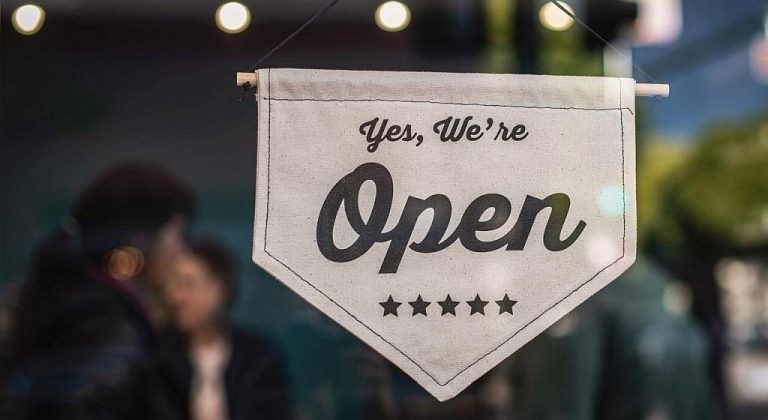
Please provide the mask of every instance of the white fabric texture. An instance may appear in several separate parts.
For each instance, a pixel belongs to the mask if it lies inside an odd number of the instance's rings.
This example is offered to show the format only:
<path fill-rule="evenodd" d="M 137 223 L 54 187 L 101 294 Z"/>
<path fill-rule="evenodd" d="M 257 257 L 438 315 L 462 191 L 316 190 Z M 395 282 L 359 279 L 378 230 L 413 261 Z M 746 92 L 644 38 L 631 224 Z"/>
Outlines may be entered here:
<path fill-rule="evenodd" d="M 625 271 L 635 261 L 636 245 L 634 83 L 632 79 L 513 75 L 265 69 L 258 71 L 258 145 L 253 259 L 257 264 L 395 364 L 441 401 L 451 398 Z"/>

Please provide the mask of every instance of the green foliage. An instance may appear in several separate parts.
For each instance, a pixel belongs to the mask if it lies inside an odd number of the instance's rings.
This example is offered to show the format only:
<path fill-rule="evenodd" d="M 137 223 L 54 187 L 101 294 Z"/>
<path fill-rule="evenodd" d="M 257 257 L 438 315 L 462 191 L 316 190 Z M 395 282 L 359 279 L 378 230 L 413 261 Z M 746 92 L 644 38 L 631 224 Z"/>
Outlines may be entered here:
<path fill-rule="evenodd" d="M 648 139 L 642 149 L 638 148 L 637 173 L 637 199 L 639 243 L 644 245 L 650 236 L 664 243 L 666 249 L 679 247 L 683 240 L 681 232 L 674 217 L 670 214 L 665 197 L 669 186 L 684 166 L 688 153 L 687 148 L 657 139 Z"/>
<path fill-rule="evenodd" d="M 601 55 L 584 50 L 580 28 L 574 26 L 563 32 L 555 32 L 538 27 L 542 38 L 541 67 L 544 74 L 572 75 L 583 76 L 601 76 L 603 72 Z"/>
<path fill-rule="evenodd" d="M 695 227 L 722 241 L 721 245 L 739 252 L 768 245 L 768 114 L 748 121 L 718 126 L 706 132 L 699 146 L 691 155 L 676 181 L 677 200 L 683 213 L 688 216 Z"/>

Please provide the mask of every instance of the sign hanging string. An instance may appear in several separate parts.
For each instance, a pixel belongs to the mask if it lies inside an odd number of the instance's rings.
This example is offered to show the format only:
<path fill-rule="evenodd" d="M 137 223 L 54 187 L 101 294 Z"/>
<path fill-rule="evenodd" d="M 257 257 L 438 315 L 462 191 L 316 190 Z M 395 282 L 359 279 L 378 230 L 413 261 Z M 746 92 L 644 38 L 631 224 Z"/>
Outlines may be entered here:
<path fill-rule="evenodd" d="M 298 28 L 290 34 L 264 55 L 254 64 L 249 68 L 248 72 L 253 72 L 258 69 L 259 65 L 271 56 L 289 42 L 296 36 L 302 32 L 316 20 L 337 4 L 341 0 L 331 0 L 330 2 L 317 12 Z M 242 101 L 245 92 L 252 88 L 249 83 L 246 82 L 243 86 L 240 101 Z"/>
<path fill-rule="evenodd" d="M 550 0 L 554 5 L 593 35 L 599 40 L 615 52 L 627 63 L 631 64 L 633 68 L 644 75 L 650 81 L 657 83 L 657 81 L 623 52 L 618 48 L 579 18 L 572 12 L 565 7 L 557 0 Z M 259 68 L 260 64 L 265 61 L 313 23 L 320 17 L 336 5 L 341 0 L 332 0 L 279 43 L 260 58 L 255 64 L 250 67 L 248 71 L 252 73 Z M 246 92 L 254 87 L 249 82 L 245 82 L 242 86 L 242 91 L 239 100 L 241 102 Z"/>
<path fill-rule="evenodd" d="M 654 78 L 645 71 L 630 58 L 625 55 L 622 51 L 611 43 L 574 14 L 562 5 L 556 0 L 551 0 L 549 1 L 579 24 L 607 46 L 613 50 L 626 62 L 632 65 L 634 69 L 635 69 L 641 73 L 649 80 L 655 83 L 659 83 Z"/>

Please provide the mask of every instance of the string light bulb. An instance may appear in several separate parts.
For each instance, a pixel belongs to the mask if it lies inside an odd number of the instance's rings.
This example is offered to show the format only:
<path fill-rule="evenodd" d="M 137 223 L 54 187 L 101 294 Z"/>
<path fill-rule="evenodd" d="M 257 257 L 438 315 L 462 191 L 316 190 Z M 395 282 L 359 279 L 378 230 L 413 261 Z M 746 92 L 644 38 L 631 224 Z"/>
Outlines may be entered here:
<path fill-rule="evenodd" d="M 228 2 L 221 5 L 217 10 L 215 14 L 215 21 L 219 29 L 226 33 L 235 34 L 243 31 L 250 25 L 251 15 L 249 9 L 243 4 L 236 2 Z"/>
<path fill-rule="evenodd" d="M 568 29 L 572 26 L 574 21 L 572 17 L 567 14 L 556 5 L 551 2 L 548 2 L 543 5 L 539 11 L 539 18 L 542 25 L 546 28 L 553 31 L 564 31 Z M 568 11 L 571 14 L 573 14 L 573 8 L 568 4 L 559 0 L 558 4 Z"/>
<path fill-rule="evenodd" d="M 379 28 L 389 32 L 395 32 L 403 30 L 409 25 L 411 18 L 411 11 L 406 5 L 398 1 L 388 1 L 379 5 L 375 12 L 375 21 Z"/>
<path fill-rule="evenodd" d="M 38 32 L 41 28 L 45 19 L 45 11 L 39 6 L 32 4 L 26 4 L 19 7 L 14 10 L 11 17 L 12 25 L 17 32 L 24 35 L 32 35 Z"/>

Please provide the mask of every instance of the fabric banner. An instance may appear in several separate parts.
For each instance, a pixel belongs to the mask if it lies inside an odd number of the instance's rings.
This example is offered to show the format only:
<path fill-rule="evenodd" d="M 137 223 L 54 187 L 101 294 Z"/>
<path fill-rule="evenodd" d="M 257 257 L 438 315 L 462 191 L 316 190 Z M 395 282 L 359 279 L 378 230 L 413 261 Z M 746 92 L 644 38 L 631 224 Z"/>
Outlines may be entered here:
<path fill-rule="evenodd" d="M 265 69 L 258 71 L 258 146 L 253 260 L 288 287 L 389 359 L 441 401 L 451 398 L 625 271 L 635 261 L 636 245 L 634 81 L 630 79 L 512 75 Z"/>

